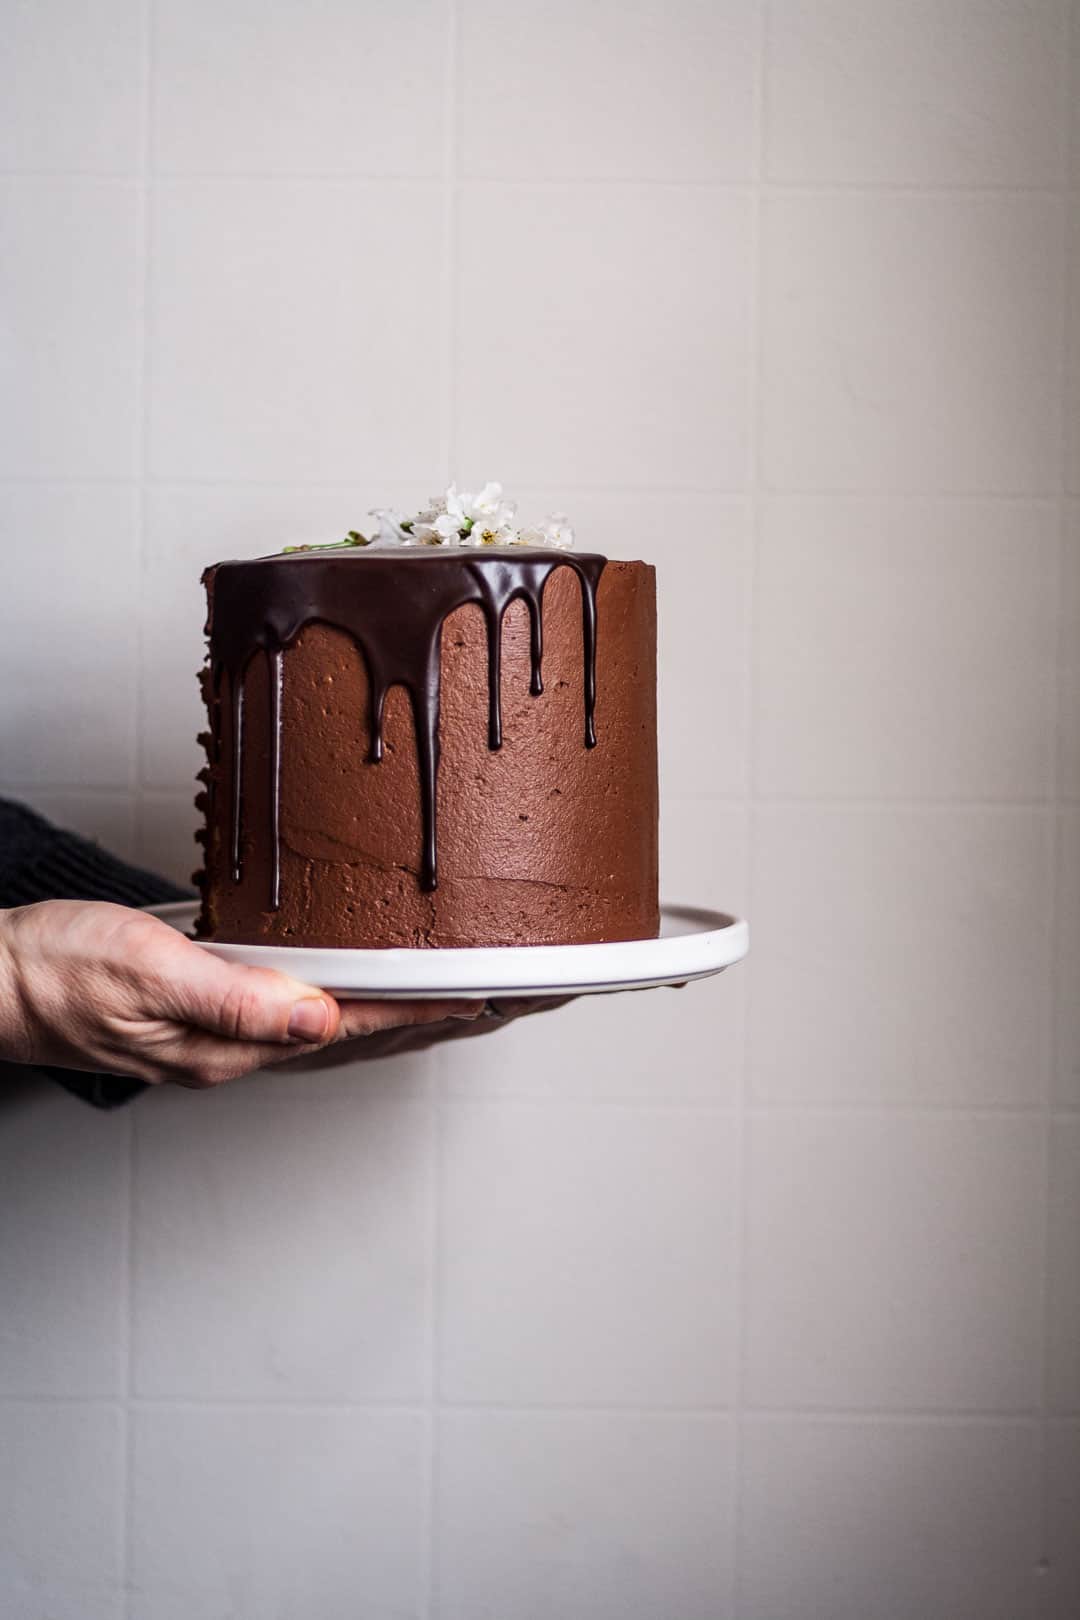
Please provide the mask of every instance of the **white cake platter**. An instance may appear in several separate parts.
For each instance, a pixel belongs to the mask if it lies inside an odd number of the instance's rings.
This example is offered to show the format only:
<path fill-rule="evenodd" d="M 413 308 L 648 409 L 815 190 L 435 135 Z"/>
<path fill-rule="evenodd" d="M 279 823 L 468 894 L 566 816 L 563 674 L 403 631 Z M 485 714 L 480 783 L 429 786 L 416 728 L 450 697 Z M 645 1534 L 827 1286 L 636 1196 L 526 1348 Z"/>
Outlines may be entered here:
<path fill-rule="evenodd" d="M 659 938 L 597 944 L 421 949 L 358 949 L 251 945 L 196 941 L 202 948 L 228 961 L 273 968 L 344 998 L 417 999 L 568 996 L 675 985 L 715 975 L 745 957 L 750 940 L 747 922 L 724 913 L 692 907 L 663 906 Z M 197 909 L 196 902 L 178 902 L 146 908 L 182 932 L 191 933 Z"/>

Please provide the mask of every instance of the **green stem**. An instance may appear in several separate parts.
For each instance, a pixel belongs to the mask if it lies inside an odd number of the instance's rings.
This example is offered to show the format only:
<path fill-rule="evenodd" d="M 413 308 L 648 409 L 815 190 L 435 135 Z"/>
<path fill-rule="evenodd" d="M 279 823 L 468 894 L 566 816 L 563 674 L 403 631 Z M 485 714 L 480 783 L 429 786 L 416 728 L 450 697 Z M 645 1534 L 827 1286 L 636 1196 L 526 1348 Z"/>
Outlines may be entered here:
<path fill-rule="evenodd" d="M 326 549 L 355 548 L 367 546 L 370 542 L 367 538 L 357 531 L 350 531 L 346 538 L 337 542 L 318 543 L 287 546 L 282 548 L 282 554 L 293 554 Z"/>

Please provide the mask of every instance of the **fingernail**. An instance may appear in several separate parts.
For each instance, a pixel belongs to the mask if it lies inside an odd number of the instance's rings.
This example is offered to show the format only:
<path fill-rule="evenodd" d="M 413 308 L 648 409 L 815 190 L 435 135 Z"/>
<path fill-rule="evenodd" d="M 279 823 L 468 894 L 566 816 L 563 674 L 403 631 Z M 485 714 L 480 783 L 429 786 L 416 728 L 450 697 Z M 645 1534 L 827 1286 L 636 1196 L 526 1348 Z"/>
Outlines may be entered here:
<path fill-rule="evenodd" d="M 450 1013 L 449 1018 L 457 1020 L 474 1021 L 481 1016 L 485 1009 L 485 1003 L 478 1002 L 467 1004 L 466 1009 Z"/>
<path fill-rule="evenodd" d="M 328 1009 L 325 1001 L 318 998 L 307 998 L 297 1002 L 292 1008 L 288 1025 L 288 1035 L 295 1040 L 303 1042 L 316 1042 L 325 1038 L 329 1025 Z"/>

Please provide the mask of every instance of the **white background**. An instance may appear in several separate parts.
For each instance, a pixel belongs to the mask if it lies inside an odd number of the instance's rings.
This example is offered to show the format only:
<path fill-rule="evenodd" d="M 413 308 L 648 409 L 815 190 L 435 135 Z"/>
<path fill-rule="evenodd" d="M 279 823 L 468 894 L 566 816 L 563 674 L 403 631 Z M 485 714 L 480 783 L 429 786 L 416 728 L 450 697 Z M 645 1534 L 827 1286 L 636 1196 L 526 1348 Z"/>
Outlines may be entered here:
<path fill-rule="evenodd" d="M 2 771 L 6 791 L 180 878 L 189 871 L 204 563 L 343 532 L 376 504 L 417 502 L 448 479 L 501 478 L 532 514 L 564 506 L 586 547 L 655 560 L 661 586 L 665 893 L 747 911 L 755 929 L 752 960 L 709 986 L 588 1002 L 445 1054 L 324 1075 L 255 1077 L 215 1095 L 155 1094 L 108 1118 L 43 1087 L 15 1087 L 0 1104 L 0 1608 L 6 1620 L 1076 1620 L 1080 1584 L 1080 22 L 1051 0 L 731 0 L 6 0 L 0 106 L 5 404 L 0 432 Z"/>

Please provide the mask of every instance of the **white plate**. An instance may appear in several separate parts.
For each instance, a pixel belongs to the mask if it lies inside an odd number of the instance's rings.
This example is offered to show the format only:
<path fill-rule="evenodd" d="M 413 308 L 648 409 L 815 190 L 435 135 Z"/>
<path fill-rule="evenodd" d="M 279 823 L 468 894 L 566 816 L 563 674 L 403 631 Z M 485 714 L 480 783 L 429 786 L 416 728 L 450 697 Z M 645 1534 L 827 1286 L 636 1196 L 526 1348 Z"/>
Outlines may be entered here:
<path fill-rule="evenodd" d="M 203 948 L 228 961 L 275 968 L 345 998 L 416 998 L 579 995 L 678 984 L 716 974 L 746 956 L 749 940 L 747 922 L 722 913 L 690 907 L 663 906 L 660 938 L 599 944 L 423 949 L 357 949 L 247 945 L 198 941 Z M 184 933 L 191 930 L 197 909 L 196 902 L 180 902 L 146 908 Z"/>

